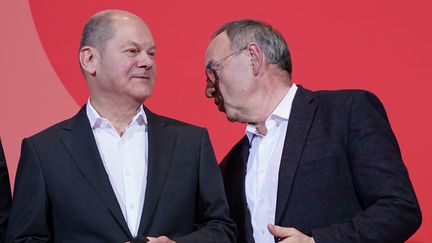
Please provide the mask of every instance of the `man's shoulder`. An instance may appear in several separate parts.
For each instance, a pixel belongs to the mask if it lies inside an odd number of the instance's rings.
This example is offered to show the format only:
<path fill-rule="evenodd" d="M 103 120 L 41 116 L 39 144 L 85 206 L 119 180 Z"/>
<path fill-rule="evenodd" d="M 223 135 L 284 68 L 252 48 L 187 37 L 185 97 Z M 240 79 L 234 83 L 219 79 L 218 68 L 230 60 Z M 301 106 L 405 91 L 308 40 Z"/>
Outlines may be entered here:
<path fill-rule="evenodd" d="M 54 139 L 58 137 L 65 132 L 70 129 L 77 115 L 73 115 L 75 116 L 66 119 L 62 121 L 56 123 L 44 129 L 29 137 L 28 139 L 34 141 L 46 141 L 52 139 Z"/>
<path fill-rule="evenodd" d="M 159 119 L 164 122 L 170 125 L 175 126 L 181 127 L 184 128 L 189 128 L 193 129 L 198 128 L 202 128 L 198 126 L 190 123 L 173 118 L 165 116 L 162 116 L 158 115 Z"/>
<path fill-rule="evenodd" d="M 372 105 L 375 107 L 383 107 L 382 103 L 376 95 L 370 91 L 362 89 L 352 89 L 330 90 L 319 90 L 313 91 L 305 89 L 301 87 L 298 92 L 300 99 L 304 99 L 304 97 L 310 97 L 317 104 L 321 107 L 326 107 L 329 109 L 341 109 L 346 108 L 351 109 L 352 104 L 356 103 L 366 105 Z"/>
<path fill-rule="evenodd" d="M 335 100 L 352 99 L 357 96 L 375 96 L 373 93 L 367 90 L 361 89 L 350 89 L 330 90 L 320 90 L 312 91 L 303 89 L 307 92 L 310 92 L 313 96 L 321 101 L 325 101 L 328 100 L 330 101 Z"/>
<path fill-rule="evenodd" d="M 183 129 L 203 129 L 203 128 L 193 124 L 186 122 L 178 120 L 178 119 L 162 115 L 160 115 L 151 111 L 146 107 L 144 107 L 145 112 L 150 126 L 153 125 L 150 123 L 159 123 L 160 125 L 177 127 Z"/>
<path fill-rule="evenodd" d="M 152 123 L 157 123 L 160 125 L 168 127 L 172 129 L 178 130 L 181 131 L 201 131 L 205 129 L 205 128 L 187 122 L 181 121 L 177 119 L 157 114 L 152 112 L 147 109 L 146 108 L 146 113 L 149 124 L 149 126 L 152 126 Z"/>

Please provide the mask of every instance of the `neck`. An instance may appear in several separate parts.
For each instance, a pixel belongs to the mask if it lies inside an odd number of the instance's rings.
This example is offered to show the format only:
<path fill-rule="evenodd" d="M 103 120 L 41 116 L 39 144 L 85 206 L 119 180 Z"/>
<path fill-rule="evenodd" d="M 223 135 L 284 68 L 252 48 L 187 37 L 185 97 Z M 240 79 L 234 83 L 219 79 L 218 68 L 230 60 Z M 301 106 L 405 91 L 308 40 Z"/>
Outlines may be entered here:
<path fill-rule="evenodd" d="M 256 123 L 255 126 L 258 131 L 260 134 L 265 136 L 266 135 L 268 131 L 265 125 L 265 122 L 261 123 Z"/>
<path fill-rule="evenodd" d="M 254 125 L 260 134 L 265 135 L 267 134 L 267 127 L 265 126 L 265 122 L 267 119 L 277 107 L 288 92 L 292 85 L 290 77 L 288 73 L 280 70 L 273 69 L 266 72 L 261 76 L 262 81 L 258 82 L 263 86 L 257 88 L 257 92 L 256 97 L 261 97 L 255 100 L 255 104 L 250 105 L 255 109 L 251 109 L 252 115 L 251 113 L 249 123 Z"/>
<path fill-rule="evenodd" d="M 91 97 L 91 103 L 94 108 L 100 116 L 110 121 L 113 125 L 120 136 L 123 135 L 126 128 L 136 114 L 141 104 L 142 103 L 126 103 L 116 102 L 112 100 L 108 99 L 100 99 L 95 97 Z"/>
<path fill-rule="evenodd" d="M 255 105 L 254 114 L 252 114 L 251 124 L 254 124 L 260 134 L 265 135 L 267 134 L 267 129 L 265 125 L 266 120 L 272 113 L 280 103 L 285 96 L 292 85 L 292 83 L 287 72 L 282 72 L 280 73 L 274 73 L 270 75 L 262 82 L 261 82 L 264 86 L 256 90 L 260 90 L 261 94 L 256 97 L 261 97 Z"/>

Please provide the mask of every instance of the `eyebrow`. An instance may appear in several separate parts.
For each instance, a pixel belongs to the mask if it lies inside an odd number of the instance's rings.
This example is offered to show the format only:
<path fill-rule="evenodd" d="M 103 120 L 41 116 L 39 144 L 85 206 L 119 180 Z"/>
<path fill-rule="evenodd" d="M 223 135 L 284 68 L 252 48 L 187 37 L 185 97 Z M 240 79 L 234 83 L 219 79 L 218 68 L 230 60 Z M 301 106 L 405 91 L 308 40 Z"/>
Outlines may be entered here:
<path fill-rule="evenodd" d="M 142 46 L 134 41 L 130 41 L 129 39 L 128 44 L 131 44 L 135 46 L 136 47 L 140 47 Z M 154 44 L 153 44 L 149 46 L 151 47 L 149 48 L 146 49 L 148 50 L 154 50 L 156 49 L 156 45 Z"/>

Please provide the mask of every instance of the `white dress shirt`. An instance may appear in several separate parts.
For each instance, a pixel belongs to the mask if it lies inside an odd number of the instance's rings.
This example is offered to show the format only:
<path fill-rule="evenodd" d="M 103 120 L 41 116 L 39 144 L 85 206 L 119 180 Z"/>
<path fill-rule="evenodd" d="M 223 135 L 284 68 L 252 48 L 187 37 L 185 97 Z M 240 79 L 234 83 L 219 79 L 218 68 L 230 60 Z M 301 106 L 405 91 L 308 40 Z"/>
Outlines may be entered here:
<path fill-rule="evenodd" d="M 148 143 L 147 120 L 142 104 L 132 120 L 125 130 L 122 136 L 120 136 L 110 121 L 100 116 L 91 104 L 90 98 L 87 103 L 86 111 L 97 145 L 97 146 L 112 187 L 130 231 L 134 237 L 137 235 L 144 203 L 147 180 L 148 159 Z"/>
<path fill-rule="evenodd" d="M 269 117 L 265 120 L 265 125 L 267 129 L 267 133 L 265 136 L 259 133 L 256 127 L 250 124 L 246 126 L 246 134 L 249 140 L 250 146 L 245 183 L 245 188 L 248 207 L 250 211 L 254 238 L 256 243 L 274 243 L 274 238 L 269 232 L 267 228 L 267 224 L 275 222 L 276 205 L 278 181 L 279 170 L 283 148 L 286 133 L 293 100 L 298 87 L 294 83 L 284 97 Z"/>

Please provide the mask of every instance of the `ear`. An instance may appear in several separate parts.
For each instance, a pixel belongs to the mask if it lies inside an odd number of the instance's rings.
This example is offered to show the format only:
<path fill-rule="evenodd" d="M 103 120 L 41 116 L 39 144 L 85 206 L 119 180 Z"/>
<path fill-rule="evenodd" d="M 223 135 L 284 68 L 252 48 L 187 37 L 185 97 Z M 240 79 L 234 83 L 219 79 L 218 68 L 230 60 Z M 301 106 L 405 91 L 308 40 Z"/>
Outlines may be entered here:
<path fill-rule="evenodd" d="M 79 58 L 80 64 L 83 70 L 92 76 L 94 76 L 96 73 L 96 51 L 94 48 L 87 46 L 85 46 L 80 49 Z"/>
<path fill-rule="evenodd" d="M 264 57 L 265 59 L 264 54 L 262 48 L 256 43 L 253 42 L 248 45 L 247 49 L 250 56 L 250 63 L 252 67 L 253 73 L 256 77 L 258 75 L 265 62 Z"/>

